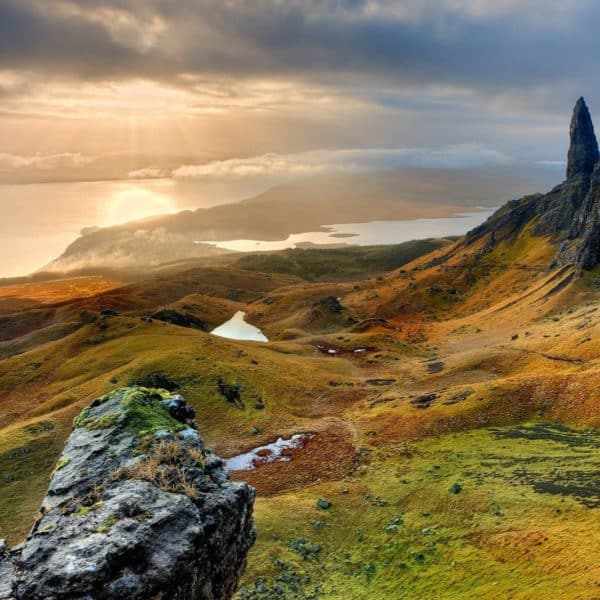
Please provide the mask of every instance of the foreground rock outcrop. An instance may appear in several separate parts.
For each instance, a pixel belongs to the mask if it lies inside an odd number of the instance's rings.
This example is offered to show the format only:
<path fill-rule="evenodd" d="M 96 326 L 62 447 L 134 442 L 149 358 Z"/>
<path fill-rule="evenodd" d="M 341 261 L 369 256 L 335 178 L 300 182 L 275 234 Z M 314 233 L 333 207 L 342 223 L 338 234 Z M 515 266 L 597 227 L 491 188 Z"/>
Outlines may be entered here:
<path fill-rule="evenodd" d="M 549 237 L 559 245 L 551 267 L 561 267 L 570 266 L 582 269 L 591 269 L 600 261 L 600 155 L 591 117 L 584 99 L 579 97 L 574 109 L 570 129 L 570 143 L 567 159 L 566 180 L 546 194 L 535 194 L 511 201 L 502 207 L 480 226 L 469 232 L 465 238 L 465 246 L 484 239 L 483 252 L 490 252 L 500 241 L 513 239 L 528 227 L 532 235 Z"/>
<path fill-rule="evenodd" d="M 25 543 L 8 554 L 0 548 L 0 569 L 4 584 L 0 589 L 0 597 L 31 600 L 74 599 L 225 599 L 234 593 L 245 564 L 246 554 L 256 538 L 252 518 L 254 490 L 246 484 L 228 482 L 220 459 L 205 448 L 195 426 L 193 409 L 179 396 L 160 390 L 136 387 L 119 389 L 97 400 L 75 420 L 74 429 L 58 462 L 38 517 Z"/>

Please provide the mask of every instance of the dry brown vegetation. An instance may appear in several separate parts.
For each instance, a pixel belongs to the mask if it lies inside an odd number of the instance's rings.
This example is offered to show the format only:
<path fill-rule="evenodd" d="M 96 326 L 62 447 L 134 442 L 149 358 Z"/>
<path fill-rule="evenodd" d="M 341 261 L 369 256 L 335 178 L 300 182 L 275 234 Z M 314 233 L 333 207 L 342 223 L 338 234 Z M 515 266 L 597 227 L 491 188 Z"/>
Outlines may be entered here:
<path fill-rule="evenodd" d="M 172 441 L 163 441 L 153 446 L 146 456 L 129 467 L 119 469 L 112 475 L 115 480 L 126 479 L 140 479 L 151 483 L 164 491 L 183 494 L 194 500 L 198 498 L 198 490 L 186 472 L 187 468 L 204 470 L 204 462 L 202 452 L 195 448 L 185 448 L 179 443 Z"/>

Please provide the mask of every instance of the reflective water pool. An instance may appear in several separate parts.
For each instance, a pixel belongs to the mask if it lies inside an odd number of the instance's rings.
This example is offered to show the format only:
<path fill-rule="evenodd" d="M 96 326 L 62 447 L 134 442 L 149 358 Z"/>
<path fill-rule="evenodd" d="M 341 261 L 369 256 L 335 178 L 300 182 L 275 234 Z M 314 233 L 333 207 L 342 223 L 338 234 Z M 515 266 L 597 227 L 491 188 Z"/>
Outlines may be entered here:
<path fill-rule="evenodd" d="M 260 329 L 246 322 L 245 317 L 246 313 L 243 311 L 238 311 L 231 319 L 213 330 L 211 333 L 214 335 L 230 339 L 252 341 L 267 342 L 268 338 L 264 335 Z"/>

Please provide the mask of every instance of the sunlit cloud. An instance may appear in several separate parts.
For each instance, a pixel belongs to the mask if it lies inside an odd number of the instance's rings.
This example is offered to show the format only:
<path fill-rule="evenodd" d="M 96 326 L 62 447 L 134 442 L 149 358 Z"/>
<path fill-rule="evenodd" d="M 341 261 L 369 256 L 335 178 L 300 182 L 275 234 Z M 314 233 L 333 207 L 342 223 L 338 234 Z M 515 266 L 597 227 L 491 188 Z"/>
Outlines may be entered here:
<path fill-rule="evenodd" d="M 271 153 L 256 157 L 231 159 L 211 162 L 199 165 L 184 165 L 173 171 L 172 175 L 176 178 L 246 178 L 270 176 L 308 176 L 334 172 L 363 172 L 393 169 L 403 167 L 423 167 L 456 168 L 490 164 L 501 164 L 509 162 L 509 157 L 497 151 L 474 144 L 467 144 L 437 148 L 357 149 L 335 150 L 319 150 L 301 153 L 284 155 Z"/>
<path fill-rule="evenodd" d="M 23 156 L 4 153 L 0 153 L 0 170 L 7 169 L 13 169 L 30 168 L 44 170 L 49 170 L 67 167 L 80 167 L 88 164 L 94 160 L 93 158 L 84 156 L 78 153 L 64 153 L 48 155 L 41 155 Z"/>
<path fill-rule="evenodd" d="M 153 179 L 166 177 L 170 175 L 169 171 L 160 168 L 148 167 L 149 168 L 144 168 L 130 171 L 127 176 L 130 179 Z"/>
<path fill-rule="evenodd" d="M 211 157 L 259 155 L 273 150 L 283 156 L 312 148 L 479 145 L 534 163 L 541 160 L 556 160 L 564 154 L 564 116 L 579 95 L 585 95 L 593 111 L 595 98 L 600 98 L 600 83 L 589 75 L 594 72 L 600 5 L 592 0 L 567 0 L 555 4 L 542 0 L 404 0 L 182 0 L 174 3 L 163 0 L 4 0 L 0 4 L 0 152 L 25 156 L 43 150 L 52 153 L 138 153 L 149 147 L 168 153 Z M 262 169 L 262 165 L 240 165 L 237 169 Z M 312 173 L 317 167 L 310 165 L 300 168 Z M 294 165 L 281 166 L 287 173 Z"/>

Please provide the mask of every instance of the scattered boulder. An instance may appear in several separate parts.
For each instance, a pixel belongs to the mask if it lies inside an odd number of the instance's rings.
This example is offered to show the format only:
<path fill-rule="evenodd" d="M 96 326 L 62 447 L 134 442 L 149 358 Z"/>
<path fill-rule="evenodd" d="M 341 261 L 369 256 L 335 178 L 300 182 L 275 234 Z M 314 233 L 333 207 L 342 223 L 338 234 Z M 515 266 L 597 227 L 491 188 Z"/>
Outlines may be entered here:
<path fill-rule="evenodd" d="M 366 382 L 368 385 L 377 386 L 386 386 L 393 385 L 396 381 L 396 379 L 392 378 L 376 378 L 372 379 L 367 379 Z"/>
<path fill-rule="evenodd" d="M 431 362 L 427 364 L 427 369 L 428 373 L 433 374 L 441 372 L 444 368 L 444 363 L 440 361 L 435 361 L 437 362 Z"/>
<path fill-rule="evenodd" d="M 314 557 L 321 552 L 323 548 L 320 543 L 312 543 L 305 539 L 302 538 L 292 541 L 288 546 L 290 549 L 295 551 L 301 555 L 304 559 L 308 559 Z"/>
<path fill-rule="evenodd" d="M 180 389 L 180 383 L 162 371 L 154 371 L 146 374 L 131 381 L 130 385 L 142 386 L 143 387 L 163 389 L 172 392 Z"/>
<path fill-rule="evenodd" d="M 206 322 L 189 313 L 171 309 L 163 309 L 158 311 L 157 311 L 150 316 L 150 319 L 158 320 L 164 322 L 174 325 L 189 328 L 197 329 L 205 332 L 209 330 L 209 328 Z"/>
<path fill-rule="evenodd" d="M 14 600 L 92 600 L 161 598 L 165 600 L 226 599 L 233 595 L 245 565 L 246 555 L 256 537 L 252 517 L 254 490 L 246 484 L 229 482 L 218 457 L 205 447 L 196 427 L 194 411 L 181 396 L 162 390 L 132 387 L 118 389 L 96 400 L 74 420 L 74 429 L 58 462 L 38 517 L 24 545 L 17 553 L 10 591 Z M 6 564 L 0 553 L 0 573 L 5 574 Z M 0 576 L 0 599 L 4 590 L 6 578 Z"/>
<path fill-rule="evenodd" d="M 231 384 L 226 383 L 223 378 L 219 377 L 217 385 L 220 394 L 230 403 L 234 405 L 238 408 L 243 409 L 244 405 L 241 395 L 243 388 L 242 384 L 238 382 Z"/>
<path fill-rule="evenodd" d="M 426 409 L 424 408 L 429 408 L 437 397 L 437 394 L 433 393 L 421 395 L 415 398 L 411 399 L 411 404 L 417 408 Z"/>
<path fill-rule="evenodd" d="M 459 403 L 465 400 L 475 392 L 472 390 L 464 390 L 453 395 L 446 399 L 443 403 L 445 405 L 451 405 Z"/>
<path fill-rule="evenodd" d="M 329 296 L 319 300 L 313 304 L 313 308 L 324 308 L 328 311 L 334 313 L 339 314 L 345 310 L 345 307 L 340 303 L 340 298 L 333 296 Z"/>
<path fill-rule="evenodd" d="M 322 498 L 319 498 L 316 503 L 317 507 L 323 510 L 328 510 L 331 506 L 331 502 L 326 499 Z"/>

